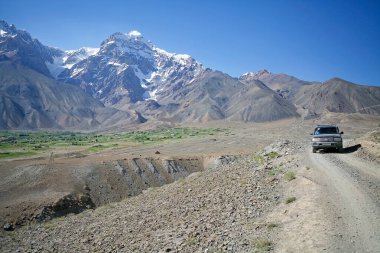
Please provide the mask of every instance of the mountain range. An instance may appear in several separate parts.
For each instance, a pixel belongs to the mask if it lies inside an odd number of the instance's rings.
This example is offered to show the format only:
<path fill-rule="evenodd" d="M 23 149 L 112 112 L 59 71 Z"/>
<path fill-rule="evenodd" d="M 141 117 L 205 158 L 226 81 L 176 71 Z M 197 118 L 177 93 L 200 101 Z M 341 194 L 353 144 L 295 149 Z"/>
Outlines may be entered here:
<path fill-rule="evenodd" d="M 237 79 L 225 73 L 207 68 L 188 55 L 171 53 L 159 48 L 136 31 L 132 31 L 126 34 L 119 32 L 112 34 L 101 43 L 99 48 L 90 48 L 84 47 L 77 50 L 66 50 L 45 46 L 27 32 L 20 30 L 4 21 L 0 21 L 0 129 L 33 129 L 48 128 L 101 129 L 156 121 L 176 123 L 189 122 L 204 122 L 212 120 L 220 120 L 252 122 L 272 121 L 294 117 L 318 117 L 328 112 L 380 115 L 380 88 L 354 84 L 338 78 L 333 78 L 323 83 L 304 81 L 285 74 L 273 74 L 266 70 L 245 73 Z"/>

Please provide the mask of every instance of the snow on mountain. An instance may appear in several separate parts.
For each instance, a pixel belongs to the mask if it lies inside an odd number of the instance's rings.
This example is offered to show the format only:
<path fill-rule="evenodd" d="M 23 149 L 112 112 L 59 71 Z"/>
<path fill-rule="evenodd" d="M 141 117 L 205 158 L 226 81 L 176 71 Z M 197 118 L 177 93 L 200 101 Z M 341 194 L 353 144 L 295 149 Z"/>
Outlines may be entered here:
<path fill-rule="evenodd" d="M 66 50 L 64 55 L 62 58 L 62 62 L 65 67 L 66 68 L 70 69 L 72 66 L 81 61 L 88 58 L 89 57 L 98 53 L 99 49 L 100 48 L 83 47 L 77 50 Z"/>
<path fill-rule="evenodd" d="M 163 95 L 171 92 L 191 82 L 203 69 L 202 65 L 194 60 L 190 55 L 170 53 L 157 47 L 151 42 L 145 39 L 139 31 L 132 31 L 128 33 L 115 33 L 111 35 L 103 42 L 98 50 L 93 50 L 91 57 L 87 56 L 83 59 L 70 66 L 66 64 L 66 70 L 58 78 L 71 82 L 80 84 L 82 88 L 94 96 L 102 100 L 104 103 L 114 105 L 121 102 L 135 102 L 149 99 L 156 100 Z"/>
<path fill-rule="evenodd" d="M 165 89 L 170 90 L 170 85 L 177 81 L 175 80 L 180 80 L 186 83 L 191 83 L 194 79 L 197 76 L 201 73 L 203 69 L 202 65 L 194 60 L 191 56 L 184 54 L 179 54 L 169 53 L 164 50 L 154 47 L 153 50 L 155 53 L 155 71 L 151 72 L 149 78 L 141 80 L 143 82 L 147 82 L 147 86 L 149 87 L 148 91 L 152 99 L 157 100 L 157 96 Z M 181 82 L 177 82 L 177 87 L 179 83 Z M 172 88 L 176 89 L 175 87 Z"/>
<path fill-rule="evenodd" d="M 265 69 L 254 72 L 249 72 L 245 73 L 238 78 L 241 80 L 259 80 L 268 76 L 272 75 L 272 73 Z"/>
<path fill-rule="evenodd" d="M 134 31 L 131 31 L 127 34 L 131 37 L 142 37 L 142 35 L 139 31 L 133 30 Z"/>
<path fill-rule="evenodd" d="M 85 59 L 91 56 L 96 54 L 99 50 L 99 48 L 81 47 L 83 48 L 81 48 L 77 50 L 68 50 L 64 51 L 59 49 L 57 49 L 60 53 L 53 57 L 53 62 L 46 61 L 45 63 L 53 77 L 57 78 L 64 70 L 73 68 L 72 67 L 72 66 Z"/>
<path fill-rule="evenodd" d="M 62 57 L 56 56 L 54 57 L 53 58 L 53 62 L 46 61 L 45 63 L 51 75 L 55 78 L 63 71 L 66 69 L 63 65 L 63 62 Z"/>
<path fill-rule="evenodd" d="M 8 33 L 7 32 L 1 29 L 0 30 L 0 36 L 4 36 Z"/>

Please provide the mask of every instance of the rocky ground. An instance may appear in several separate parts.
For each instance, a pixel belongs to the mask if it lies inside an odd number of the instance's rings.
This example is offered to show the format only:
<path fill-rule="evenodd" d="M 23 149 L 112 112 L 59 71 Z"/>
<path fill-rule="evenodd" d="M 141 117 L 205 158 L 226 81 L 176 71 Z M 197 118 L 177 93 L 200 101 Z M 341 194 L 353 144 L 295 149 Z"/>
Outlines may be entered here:
<path fill-rule="evenodd" d="M 272 140 L 271 145 L 264 145 L 265 141 L 256 141 L 256 148 L 236 152 L 232 155 L 218 156 L 203 158 L 203 168 L 187 177 L 163 186 L 146 188 L 138 195 L 82 212 L 40 223 L 35 222 L 12 231 L 0 231 L 0 252 L 206 252 L 262 252 L 266 251 L 285 252 L 378 252 L 380 207 L 378 202 L 380 177 L 377 144 L 378 129 L 372 125 L 354 124 L 343 124 L 340 128 L 345 131 L 345 151 L 341 154 L 327 152 L 311 153 L 307 136 L 313 122 L 300 123 L 288 123 L 272 128 L 266 125 L 244 128 L 227 140 L 217 136 L 212 145 L 230 145 L 234 147 L 248 145 L 245 139 Z M 167 155 L 171 148 L 162 146 L 159 151 Z M 202 145 L 193 146 L 201 151 Z M 177 144 L 177 152 L 183 148 Z M 288 130 L 279 132 L 278 128 Z"/>
<path fill-rule="evenodd" d="M 277 205 L 287 200 L 282 192 L 288 170 L 296 163 L 291 157 L 290 141 L 276 143 L 264 151 L 251 156 L 222 158 L 218 166 L 195 173 L 188 177 L 162 187 L 152 188 L 135 197 L 130 198 L 79 214 L 53 220 L 46 223 L 30 225 L 12 232 L 1 232 L 1 252 L 23 251 L 30 252 L 52 251 L 123 252 L 248 252 L 274 249 L 276 240 L 276 231 L 280 225 L 271 220 L 267 220 L 267 214 Z"/>

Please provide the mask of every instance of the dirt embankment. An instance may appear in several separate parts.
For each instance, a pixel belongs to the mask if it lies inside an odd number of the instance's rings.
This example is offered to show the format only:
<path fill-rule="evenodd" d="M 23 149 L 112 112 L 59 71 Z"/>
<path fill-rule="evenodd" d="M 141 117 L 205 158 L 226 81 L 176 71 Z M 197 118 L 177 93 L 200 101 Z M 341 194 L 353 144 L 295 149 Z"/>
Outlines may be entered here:
<path fill-rule="evenodd" d="M 194 172 L 201 171 L 211 163 L 226 161 L 227 157 L 212 159 L 197 157 L 178 157 L 170 158 L 148 157 L 146 158 L 126 158 L 96 163 L 87 161 L 82 163 L 72 164 L 61 164 L 58 158 L 55 163 L 43 164 L 22 165 L 9 169 L 1 181 L 0 186 L 1 193 L 0 200 L 0 215 L 2 226 L 6 226 L 10 229 L 26 224 L 32 221 L 44 221 L 71 213 L 79 213 L 87 209 L 91 209 L 112 202 L 119 201 L 127 197 L 135 196 L 148 188 L 161 186 L 185 177 Z"/>
<path fill-rule="evenodd" d="M 268 174 L 272 169 L 272 158 L 263 156 L 263 160 L 256 160 L 252 156 L 238 159 L 229 159 L 213 168 L 191 174 L 188 178 L 160 187 L 149 188 L 139 195 L 76 215 L 19 229 L 2 236 L 1 243 L 3 252 L 11 251 L 19 249 L 25 251 L 31 250 L 94 251 L 151 252 L 214 252 L 218 250 L 233 252 L 242 252 L 267 248 L 271 248 L 274 242 L 271 238 L 271 231 L 278 225 L 265 220 L 265 216 L 273 207 L 276 203 L 284 201 L 281 191 L 284 171 L 277 171 L 272 174 Z"/>
<path fill-rule="evenodd" d="M 1 240 L 2 250 L 6 252 L 18 249 L 27 251 L 32 250 L 99 251 L 143 252 L 214 252 L 218 251 L 235 252 L 257 251 L 274 249 L 276 240 L 276 231 L 280 225 L 276 219 L 268 219 L 267 215 L 275 206 L 284 204 L 289 196 L 284 195 L 282 190 L 284 183 L 288 182 L 286 175 L 296 163 L 291 146 L 296 144 L 286 141 L 277 143 L 255 155 L 227 157 L 220 157 L 214 167 L 207 166 L 205 170 L 193 173 L 188 177 L 160 187 L 153 187 L 143 190 L 142 194 L 74 215 L 40 224 L 36 224 L 3 234 Z M 114 169 L 122 173 L 124 167 L 128 173 L 131 167 L 125 162 L 112 162 Z"/>

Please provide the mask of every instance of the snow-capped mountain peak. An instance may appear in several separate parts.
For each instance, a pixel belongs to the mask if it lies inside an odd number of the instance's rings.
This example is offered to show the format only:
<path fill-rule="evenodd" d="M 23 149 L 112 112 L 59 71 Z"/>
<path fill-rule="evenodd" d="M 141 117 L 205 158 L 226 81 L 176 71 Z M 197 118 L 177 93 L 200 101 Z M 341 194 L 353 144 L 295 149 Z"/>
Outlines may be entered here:
<path fill-rule="evenodd" d="M 153 44 L 145 39 L 138 31 L 133 31 L 129 33 L 124 33 L 118 32 L 111 35 L 104 41 L 101 43 L 100 52 L 102 54 L 107 55 L 110 57 L 118 57 L 121 55 L 133 55 L 138 58 L 143 57 L 149 59 L 153 59 Z"/>
<path fill-rule="evenodd" d="M 59 53 L 56 53 L 53 57 L 53 62 L 47 61 L 45 63 L 50 72 L 53 77 L 57 78 L 63 71 L 67 69 L 71 69 L 73 66 L 81 61 L 86 59 L 91 56 L 97 54 L 100 48 L 83 47 L 77 50 L 68 50 L 64 51 L 57 48 L 54 49 Z"/>
<path fill-rule="evenodd" d="M 151 42 L 145 39 L 140 32 L 136 31 L 131 31 L 128 33 L 117 32 L 110 35 L 102 44 L 103 45 L 105 44 L 120 43 L 117 45 L 122 46 L 128 46 L 128 42 L 130 44 L 145 44 L 151 47 L 153 46 Z"/>
<path fill-rule="evenodd" d="M 42 45 L 37 39 L 32 38 L 30 34 L 26 31 L 17 29 L 14 25 L 11 25 L 4 21 L 0 19 L 0 54 L 12 60 L 18 60 L 25 65 L 45 75 L 50 75 L 51 73 L 45 63 L 53 64 L 54 58 L 62 53 L 62 51 L 57 49 Z"/>
<path fill-rule="evenodd" d="M 156 100 L 164 93 L 190 83 L 203 69 L 202 65 L 195 61 L 190 55 L 170 53 L 157 47 L 151 42 L 145 39 L 139 31 L 131 31 L 128 33 L 123 33 L 119 32 L 111 34 L 107 39 L 102 42 L 99 51 L 94 55 L 74 64 L 61 78 L 79 83 L 94 96 L 100 99 L 107 104 L 115 104 L 129 97 L 128 101 L 134 102 L 151 99 Z"/>
<path fill-rule="evenodd" d="M 77 55 L 81 54 L 90 56 L 96 54 L 99 50 L 99 48 L 83 47 L 82 48 L 75 50 L 65 50 L 66 54 L 69 55 Z"/>
<path fill-rule="evenodd" d="M 139 31 L 135 30 L 131 31 L 128 33 L 129 38 L 130 37 L 138 38 L 142 37 L 142 35 Z"/>
<path fill-rule="evenodd" d="M 144 38 L 140 32 L 135 30 L 134 30 L 127 33 L 119 32 L 117 32 L 111 35 L 109 38 L 111 38 L 119 40 L 127 40 L 125 41 L 132 40 L 140 40 L 144 39 Z"/>
<path fill-rule="evenodd" d="M 17 32 L 17 30 L 14 25 L 10 25 L 6 22 L 2 20 L 0 20 L 0 36 L 2 37 L 9 36 L 11 34 L 16 34 Z"/>
<path fill-rule="evenodd" d="M 17 29 L 13 24 L 11 25 L 6 22 L 2 20 L 0 20 L 0 36 L 1 40 L 8 39 L 14 39 L 17 37 L 19 38 L 16 38 L 22 42 L 22 43 L 26 44 L 30 44 L 38 42 L 38 41 L 32 38 L 30 34 L 26 31 Z"/>
<path fill-rule="evenodd" d="M 248 72 L 241 75 L 239 79 L 242 80 L 257 80 L 263 77 L 271 75 L 272 73 L 265 69 L 254 72 Z"/>
<path fill-rule="evenodd" d="M 190 61 L 194 61 L 191 56 L 186 54 L 182 54 L 170 53 L 162 49 L 155 47 L 153 49 L 157 55 L 171 59 L 183 65 L 186 65 Z"/>
<path fill-rule="evenodd" d="M 95 55 L 99 52 L 100 48 L 83 47 L 77 50 L 66 50 L 64 56 L 62 57 L 64 66 L 69 69 L 75 64 L 93 55 Z"/>

